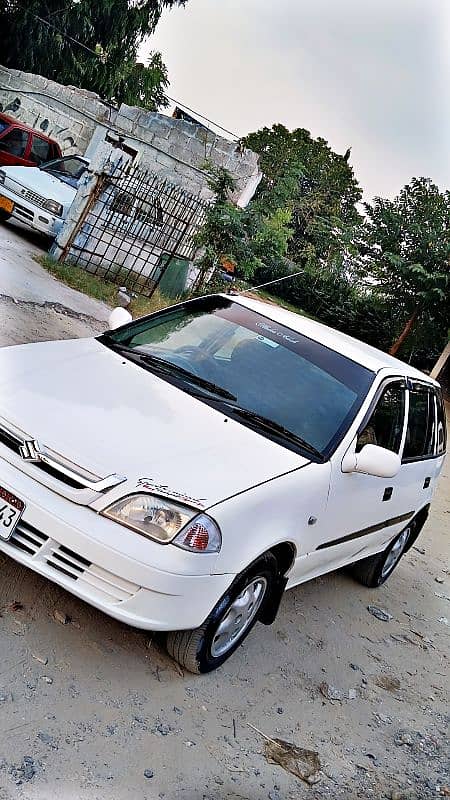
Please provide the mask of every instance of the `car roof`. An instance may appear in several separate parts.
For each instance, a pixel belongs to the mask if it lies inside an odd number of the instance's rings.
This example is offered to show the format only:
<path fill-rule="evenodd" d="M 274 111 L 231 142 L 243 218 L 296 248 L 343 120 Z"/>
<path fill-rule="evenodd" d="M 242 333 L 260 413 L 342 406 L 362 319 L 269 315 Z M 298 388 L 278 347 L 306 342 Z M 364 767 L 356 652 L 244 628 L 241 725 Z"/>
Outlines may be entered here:
<path fill-rule="evenodd" d="M 7 115 L 2 112 L 0 115 L 0 119 L 15 127 L 28 132 L 33 133 L 46 140 L 52 143 L 57 144 L 56 140 L 48 136 L 42 131 L 38 131 L 32 127 L 14 118 Z"/>
<path fill-rule="evenodd" d="M 436 381 L 420 371 L 384 352 L 357 339 L 298 313 L 293 312 L 273 303 L 264 301 L 238 293 L 223 294 L 223 296 L 237 303 L 295 331 L 334 350 L 374 372 L 386 369 L 396 374 L 426 381 L 434 385 L 438 385 Z"/>

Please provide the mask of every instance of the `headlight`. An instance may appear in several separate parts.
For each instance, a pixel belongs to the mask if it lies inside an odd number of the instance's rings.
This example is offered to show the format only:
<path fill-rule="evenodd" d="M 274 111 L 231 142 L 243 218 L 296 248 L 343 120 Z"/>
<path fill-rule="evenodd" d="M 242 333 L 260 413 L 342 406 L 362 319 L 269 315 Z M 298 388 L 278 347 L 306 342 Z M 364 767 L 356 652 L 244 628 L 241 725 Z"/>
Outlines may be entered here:
<path fill-rule="evenodd" d="M 57 216 L 62 216 L 63 208 L 62 204 L 54 200 L 50 199 L 45 202 L 43 206 L 46 210 L 53 214 Z"/>
<path fill-rule="evenodd" d="M 148 494 L 136 494 L 119 500 L 101 512 L 105 516 L 134 530 L 150 539 L 166 544 L 170 542 L 177 546 L 192 552 L 201 552 L 205 553 L 218 552 L 221 546 L 221 536 L 219 528 L 213 520 L 204 514 L 198 514 L 195 510 L 168 500 Z"/>
<path fill-rule="evenodd" d="M 6 173 L 4 171 L 0 170 L 0 185 L 3 185 L 5 182 L 6 177 Z"/>

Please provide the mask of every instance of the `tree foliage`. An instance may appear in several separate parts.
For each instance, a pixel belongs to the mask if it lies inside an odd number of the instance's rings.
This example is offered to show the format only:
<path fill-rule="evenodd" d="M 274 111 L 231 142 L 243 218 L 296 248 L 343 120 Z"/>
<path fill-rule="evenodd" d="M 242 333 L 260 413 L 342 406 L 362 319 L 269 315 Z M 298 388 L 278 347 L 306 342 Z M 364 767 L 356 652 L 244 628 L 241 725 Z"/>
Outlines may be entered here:
<path fill-rule="evenodd" d="M 375 280 L 377 293 L 389 304 L 395 304 L 397 313 L 396 338 L 390 349 L 395 354 L 414 328 L 420 325 L 423 321 L 432 322 L 436 337 L 444 337 L 450 323 L 450 191 L 442 192 L 427 178 L 413 178 L 394 200 L 375 198 L 374 203 L 365 205 L 367 217 L 363 230 L 361 250 L 363 271 Z"/>
<path fill-rule="evenodd" d="M 187 0 L 0 0 L 0 49 L 2 63 L 6 66 L 40 74 L 64 84 L 69 84 L 88 89 L 111 101 L 142 105 L 152 110 L 168 104 L 164 91 L 168 83 L 167 73 L 159 53 L 150 54 L 148 66 L 136 63 L 138 49 L 144 37 L 153 32 L 164 8 L 184 4 Z"/>

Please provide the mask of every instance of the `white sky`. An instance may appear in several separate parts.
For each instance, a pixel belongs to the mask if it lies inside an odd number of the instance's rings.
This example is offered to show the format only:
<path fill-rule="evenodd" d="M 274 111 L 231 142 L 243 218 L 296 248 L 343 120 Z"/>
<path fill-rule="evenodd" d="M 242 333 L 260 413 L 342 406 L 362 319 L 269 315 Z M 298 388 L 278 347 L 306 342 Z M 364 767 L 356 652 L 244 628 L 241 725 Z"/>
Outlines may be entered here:
<path fill-rule="evenodd" d="M 328 140 L 333 149 L 343 153 L 352 145 L 351 162 L 368 200 L 375 195 L 394 196 L 412 176 L 429 176 L 444 190 L 450 183 L 450 0 L 261 0 L 188 0 L 186 7 L 164 12 L 155 35 L 142 46 L 141 58 L 151 49 L 160 50 L 169 72 L 169 94 L 239 135 L 280 122 L 290 128 L 304 127 Z"/>

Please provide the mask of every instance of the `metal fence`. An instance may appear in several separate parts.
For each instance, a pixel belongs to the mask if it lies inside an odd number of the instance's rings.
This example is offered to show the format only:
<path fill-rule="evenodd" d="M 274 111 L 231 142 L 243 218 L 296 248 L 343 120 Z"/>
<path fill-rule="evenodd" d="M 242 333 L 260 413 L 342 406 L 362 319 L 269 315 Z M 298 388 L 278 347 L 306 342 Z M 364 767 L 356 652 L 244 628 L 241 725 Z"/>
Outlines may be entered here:
<path fill-rule="evenodd" d="M 120 167 L 113 175 L 101 175 L 85 209 L 63 253 L 63 258 L 132 291 L 151 297 L 169 267 L 181 259 L 187 263 L 193 258 L 196 248 L 194 236 L 204 222 L 208 202 L 144 169 Z"/>

